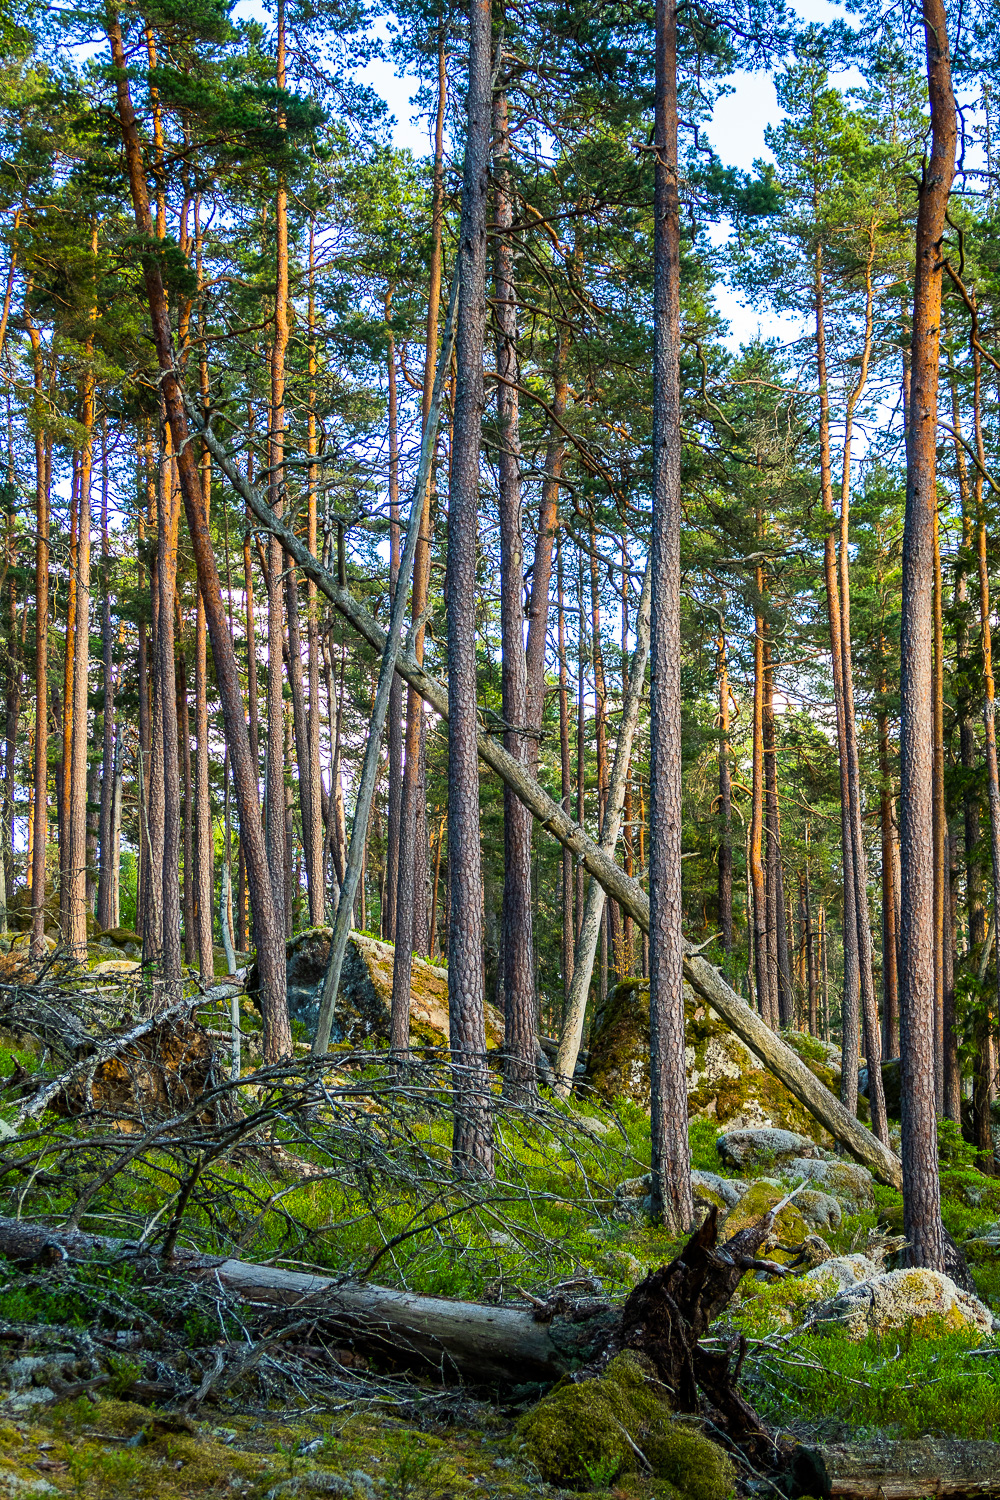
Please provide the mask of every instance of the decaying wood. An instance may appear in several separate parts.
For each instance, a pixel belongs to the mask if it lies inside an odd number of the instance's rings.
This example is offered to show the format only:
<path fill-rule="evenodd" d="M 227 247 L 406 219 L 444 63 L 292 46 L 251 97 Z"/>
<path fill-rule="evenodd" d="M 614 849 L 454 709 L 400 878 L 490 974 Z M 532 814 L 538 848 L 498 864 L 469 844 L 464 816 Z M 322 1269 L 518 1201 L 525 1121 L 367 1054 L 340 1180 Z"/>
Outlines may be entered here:
<path fill-rule="evenodd" d="M 772 1455 L 775 1447 L 756 1413 L 736 1387 L 745 1346 L 741 1339 L 731 1351 L 708 1350 L 699 1344 L 713 1320 L 726 1308 L 746 1270 L 760 1264 L 757 1258 L 779 1212 L 789 1200 L 785 1199 L 754 1224 L 748 1225 L 725 1242 L 718 1243 L 718 1210 L 714 1206 L 699 1229 L 693 1234 L 678 1257 L 668 1265 L 653 1271 L 630 1293 L 622 1309 L 620 1324 L 601 1360 L 603 1364 L 622 1350 L 633 1349 L 651 1358 L 678 1411 L 698 1412 L 702 1395 L 734 1441 L 744 1450 Z"/>
<path fill-rule="evenodd" d="M 801 1450 L 796 1454 L 795 1476 L 799 1492 L 831 1500 L 921 1500 L 925 1497 L 1000 1497 L 1000 1444 L 982 1441 L 924 1438 L 917 1441 L 879 1443 L 871 1446 L 841 1445 Z"/>
<path fill-rule="evenodd" d="M 432 1370 L 445 1380 L 458 1378 L 474 1386 L 549 1384 L 573 1369 L 597 1372 L 619 1351 L 636 1348 L 652 1358 L 680 1409 L 695 1411 L 702 1391 L 736 1440 L 752 1445 L 766 1440 L 756 1415 L 736 1391 L 727 1355 L 701 1349 L 698 1341 L 726 1305 L 770 1230 L 776 1210 L 719 1246 L 715 1209 L 674 1262 L 651 1273 L 619 1307 L 601 1298 L 572 1296 L 568 1290 L 526 1306 L 492 1305 L 424 1296 L 348 1279 L 300 1272 L 180 1250 L 165 1267 L 146 1247 L 8 1218 L 0 1218 L 0 1253 L 15 1264 L 54 1266 L 99 1255 L 140 1260 L 149 1276 L 165 1273 L 208 1278 L 247 1308 L 273 1309 L 314 1321 L 325 1333 L 394 1367 Z"/>
<path fill-rule="evenodd" d="M 70 1015 L 69 1050 L 77 1054 L 69 1066 L 30 1095 L 19 1107 L 10 1127 L 16 1132 L 26 1120 L 38 1117 L 46 1108 L 68 1116 L 91 1109 L 147 1113 L 187 1107 L 211 1088 L 215 1056 L 207 1032 L 192 1017 L 195 1008 L 241 993 L 242 984 L 219 985 L 201 997 L 189 998 L 135 1024 L 114 1031 L 97 1040 L 81 1032 Z"/>

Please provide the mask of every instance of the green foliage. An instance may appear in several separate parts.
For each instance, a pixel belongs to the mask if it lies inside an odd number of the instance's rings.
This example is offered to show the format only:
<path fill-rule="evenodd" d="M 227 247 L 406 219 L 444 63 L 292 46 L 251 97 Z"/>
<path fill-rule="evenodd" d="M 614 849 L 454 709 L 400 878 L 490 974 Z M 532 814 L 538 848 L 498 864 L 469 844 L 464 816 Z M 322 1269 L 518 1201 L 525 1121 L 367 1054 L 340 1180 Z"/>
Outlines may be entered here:
<path fill-rule="evenodd" d="M 897 1438 L 958 1435 L 996 1441 L 1000 1435 L 1000 1342 L 944 1331 L 900 1331 L 884 1337 L 873 1335 L 854 1343 L 836 1328 L 822 1336 L 806 1335 L 753 1351 L 748 1370 L 749 1390 L 762 1415 L 778 1427 L 801 1420 L 831 1429 L 876 1430 Z"/>

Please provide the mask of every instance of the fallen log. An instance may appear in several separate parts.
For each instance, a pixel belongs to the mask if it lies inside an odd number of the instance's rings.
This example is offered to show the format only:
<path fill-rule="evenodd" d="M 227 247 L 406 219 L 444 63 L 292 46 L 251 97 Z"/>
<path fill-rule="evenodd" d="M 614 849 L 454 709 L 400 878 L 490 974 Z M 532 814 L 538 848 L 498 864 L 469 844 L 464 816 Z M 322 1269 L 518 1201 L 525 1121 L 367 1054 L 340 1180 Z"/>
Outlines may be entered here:
<path fill-rule="evenodd" d="M 795 1457 L 794 1473 L 797 1493 L 817 1496 L 819 1500 L 902 1500 L 921 1500 L 925 1497 L 983 1497 L 1000 1497 L 1000 1444 L 983 1441 L 923 1438 L 917 1441 L 887 1442 L 865 1446 L 839 1445 L 799 1449 Z"/>
<path fill-rule="evenodd" d="M 753 1444 L 763 1436 L 758 1418 L 736 1390 L 727 1355 L 699 1348 L 699 1339 L 728 1303 L 745 1271 L 759 1264 L 756 1257 L 782 1204 L 720 1246 L 715 1208 L 674 1261 L 647 1276 L 620 1306 L 593 1296 L 580 1298 L 560 1289 L 548 1300 L 532 1299 L 530 1306 L 492 1305 L 420 1295 L 345 1278 L 297 1271 L 181 1250 L 164 1263 L 146 1246 L 10 1218 L 0 1218 L 0 1255 L 22 1267 L 69 1265 L 100 1257 L 135 1261 L 147 1281 L 166 1275 L 211 1281 L 248 1309 L 282 1310 L 301 1324 L 313 1319 L 325 1338 L 333 1337 L 393 1367 L 432 1371 L 443 1380 L 459 1379 L 475 1387 L 550 1384 L 572 1370 L 596 1373 L 619 1351 L 636 1348 L 652 1359 L 680 1410 L 697 1410 L 699 1387 L 737 1441 Z"/>

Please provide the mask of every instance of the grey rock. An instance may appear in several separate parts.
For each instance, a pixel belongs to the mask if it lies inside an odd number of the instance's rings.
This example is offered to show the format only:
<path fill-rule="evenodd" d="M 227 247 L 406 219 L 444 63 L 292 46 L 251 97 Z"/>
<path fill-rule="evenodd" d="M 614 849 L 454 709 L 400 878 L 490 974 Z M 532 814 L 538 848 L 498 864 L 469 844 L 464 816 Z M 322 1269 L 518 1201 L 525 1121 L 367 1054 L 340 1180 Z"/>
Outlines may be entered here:
<path fill-rule="evenodd" d="M 840 1228 L 843 1216 L 841 1206 L 837 1199 L 824 1192 L 806 1189 L 797 1194 L 793 1202 L 805 1221 L 811 1228 L 823 1232 L 834 1232 Z"/>
<path fill-rule="evenodd" d="M 625 1180 L 615 1188 L 613 1196 L 612 1217 L 621 1223 L 637 1223 L 648 1217 L 651 1209 L 651 1197 L 652 1177 L 650 1173 L 641 1177 Z"/>
<path fill-rule="evenodd" d="M 803 1281 L 815 1286 L 817 1290 L 829 1296 L 877 1276 L 880 1269 L 876 1263 L 861 1253 L 842 1256 L 835 1256 L 812 1268 L 802 1277 Z"/>
<path fill-rule="evenodd" d="M 818 1190 L 837 1199 L 848 1212 L 855 1214 L 873 1209 L 875 1205 L 872 1175 L 868 1169 L 856 1163 L 835 1159 L 821 1160 L 804 1154 L 782 1163 L 781 1177 L 790 1184 L 803 1179 Z"/>
<path fill-rule="evenodd" d="M 772 1163 L 784 1163 L 795 1158 L 818 1158 L 827 1154 L 807 1138 L 793 1132 L 772 1127 L 729 1131 L 717 1137 L 717 1145 L 720 1156 L 726 1164 L 738 1170 L 751 1166 Z"/>
<path fill-rule="evenodd" d="M 714 1203 L 713 1193 L 720 1198 L 727 1209 L 735 1207 L 750 1185 L 743 1180 L 724 1177 L 715 1173 L 693 1169 L 691 1176 L 693 1192 L 696 1202 L 701 1197 L 703 1201 Z"/>
<path fill-rule="evenodd" d="M 995 1326 L 993 1315 L 978 1298 L 963 1290 L 949 1277 L 931 1270 L 909 1269 L 886 1272 L 848 1286 L 816 1308 L 813 1317 L 814 1324 L 838 1324 L 852 1340 L 860 1340 L 869 1333 L 884 1334 L 913 1326 L 931 1333 L 937 1327 L 952 1333 L 963 1328 L 978 1334 L 991 1335 Z"/>

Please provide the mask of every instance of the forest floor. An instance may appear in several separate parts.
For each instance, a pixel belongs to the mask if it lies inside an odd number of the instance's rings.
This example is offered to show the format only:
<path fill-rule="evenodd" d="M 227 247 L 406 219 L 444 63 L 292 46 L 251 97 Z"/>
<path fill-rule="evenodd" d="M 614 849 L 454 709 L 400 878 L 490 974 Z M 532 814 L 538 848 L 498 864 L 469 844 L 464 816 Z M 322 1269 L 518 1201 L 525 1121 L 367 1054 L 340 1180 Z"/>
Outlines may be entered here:
<path fill-rule="evenodd" d="M 6 1353 L 0 1359 L 0 1496 L 162 1497 L 341 1495 L 353 1500 L 432 1500 L 473 1495 L 500 1499 L 568 1493 L 546 1483 L 517 1423 L 538 1399 L 538 1389 L 475 1394 L 375 1368 L 349 1351 L 334 1351 L 334 1379 L 312 1378 L 307 1366 L 278 1354 L 258 1362 L 209 1401 L 137 1403 L 127 1398 L 147 1355 L 197 1386 L 216 1353 L 266 1336 L 269 1326 L 181 1284 L 150 1284 L 113 1258 L 81 1267 L 26 1271 L 0 1261 L 0 1346 L 23 1361 L 19 1377 Z M 373 1063 L 352 1073 L 350 1119 L 337 1112 L 320 1126 L 270 1104 L 286 1153 L 278 1163 L 249 1155 L 203 1176 L 189 1203 L 180 1242 L 202 1250 L 335 1271 L 423 1293 L 498 1303 L 546 1293 L 562 1281 L 620 1298 L 652 1267 L 670 1260 L 680 1245 L 623 1202 L 620 1186 L 649 1170 L 649 1118 L 632 1105 L 609 1111 L 584 1100 L 498 1119 L 498 1183 L 459 1195 L 441 1170 L 448 1146 L 447 1112 L 411 1095 L 401 1116 Z M 803 1314 L 815 1292 L 797 1275 L 769 1281 L 748 1275 L 717 1329 L 719 1337 L 746 1336 L 743 1388 L 767 1424 L 803 1441 L 944 1436 L 1000 1440 L 1000 1339 L 923 1324 L 853 1342 L 842 1329 L 808 1329 Z M 944 1224 L 966 1251 L 981 1299 L 1000 1317 L 1000 1181 L 979 1173 L 954 1132 L 943 1140 L 942 1180 Z M 126 1238 L 175 1200 L 178 1161 L 159 1151 L 133 1161 L 90 1202 L 81 1225 L 93 1232 Z M 58 1334 L 73 1346 L 74 1331 L 117 1343 L 100 1389 L 57 1395 L 43 1357 Z M 583 1488 L 608 1500 L 725 1500 L 696 1474 L 654 1479 L 596 1464 Z M 875 1186 L 875 1207 L 844 1217 L 824 1238 L 835 1255 L 863 1251 L 871 1236 L 902 1230 L 902 1199 L 891 1189 Z M 81 1167 L 31 1186 L 26 1212 L 62 1220 L 76 1197 Z M 728 1177 L 711 1120 L 693 1119 L 690 1129 L 693 1167 Z M 38 1067 L 37 1050 L 0 1036 L 0 1074 Z M 348 1138 L 364 1169 L 298 1176 L 294 1164 L 330 1163 Z M 79 1145 L 79 1129 L 63 1120 L 52 1138 L 52 1154 Z M 743 1180 L 768 1177 L 766 1163 L 739 1171 Z M 4 1209 L 9 1215 L 29 1191 L 22 1182 Z M 265 1097 L 260 1084 L 249 1087 L 244 1102 Z M 38 1370 L 23 1371 L 37 1350 Z"/>

